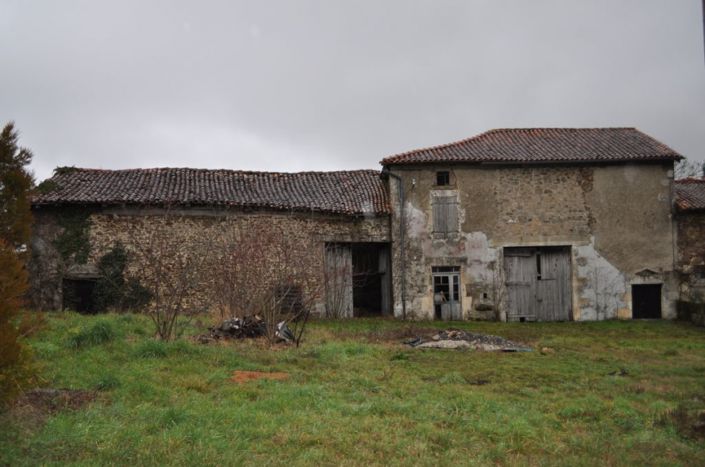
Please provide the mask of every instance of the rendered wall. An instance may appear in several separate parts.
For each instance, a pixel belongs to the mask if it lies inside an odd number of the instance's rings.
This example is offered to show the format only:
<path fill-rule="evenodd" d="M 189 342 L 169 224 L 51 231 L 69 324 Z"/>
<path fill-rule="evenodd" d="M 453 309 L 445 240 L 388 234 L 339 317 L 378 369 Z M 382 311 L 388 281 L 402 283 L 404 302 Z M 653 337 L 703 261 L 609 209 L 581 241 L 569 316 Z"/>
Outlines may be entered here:
<path fill-rule="evenodd" d="M 663 283 L 662 315 L 667 318 L 675 317 L 674 303 L 678 292 L 674 273 L 674 231 L 671 214 L 672 164 L 633 164 L 596 166 L 425 166 L 393 167 L 391 172 L 401 177 L 405 194 L 406 268 L 406 313 L 409 318 L 429 319 L 433 317 L 431 266 L 461 266 L 461 303 L 465 319 L 506 319 L 506 288 L 504 284 L 503 248 L 513 246 L 571 246 L 572 320 L 631 319 L 631 284 Z M 431 198 L 435 190 L 458 190 L 460 198 L 460 228 L 458 233 L 444 238 L 433 233 Z M 398 182 L 390 176 L 390 195 L 394 213 L 392 221 L 395 315 L 403 315 L 401 278 L 402 256 L 399 238 L 400 214 Z M 450 170 L 451 186 L 436 187 L 436 170 Z"/>

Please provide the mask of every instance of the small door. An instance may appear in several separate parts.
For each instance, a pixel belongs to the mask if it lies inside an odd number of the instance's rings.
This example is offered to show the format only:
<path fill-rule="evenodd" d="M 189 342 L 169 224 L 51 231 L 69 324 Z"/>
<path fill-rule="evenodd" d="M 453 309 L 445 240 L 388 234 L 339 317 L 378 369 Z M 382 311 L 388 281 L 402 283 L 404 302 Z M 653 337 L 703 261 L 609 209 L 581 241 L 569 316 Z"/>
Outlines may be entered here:
<path fill-rule="evenodd" d="M 641 284 L 637 285 L 632 285 L 632 313 L 633 319 L 661 319 L 661 284 Z"/>
<path fill-rule="evenodd" d="M 460 305 L 460 276 L 459 267 L 432 267 L 434 299 L 435 318 L 445 320 L 462 320 L 462 311 Z"/>
<path fill-rule="evenodd" d="M 508 300 L 508 311 L 507 320 L 512 321 L 563 321 L 571 319 L 570 258 L 570 247 L 545 247 L 543 248 L 504 248 L 504 262 Z"/>

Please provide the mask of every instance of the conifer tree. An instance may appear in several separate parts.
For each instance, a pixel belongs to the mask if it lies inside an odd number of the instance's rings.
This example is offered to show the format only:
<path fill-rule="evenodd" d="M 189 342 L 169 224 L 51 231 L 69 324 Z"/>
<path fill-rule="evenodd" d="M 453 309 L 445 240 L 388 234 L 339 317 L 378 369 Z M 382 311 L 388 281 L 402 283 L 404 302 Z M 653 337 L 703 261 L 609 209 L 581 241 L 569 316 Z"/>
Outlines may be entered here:
<path fill-rule="evenodd" d="M 27 169 L 32 157 L 31 151 L 18 147 L 18 136 L 13 124 L 9 122 L 0 133 L 0 404 L 8 402 L 12 396 L 21 390 L 31 376 L 31 365 L 26 349 L 21 343 L 17 326 L 17 321 L 24 294 L 27 289 L 27 277 L 21 253 L 29 240 L 31 217 L 29 196 L 33 183 L 33 177 Z"/>

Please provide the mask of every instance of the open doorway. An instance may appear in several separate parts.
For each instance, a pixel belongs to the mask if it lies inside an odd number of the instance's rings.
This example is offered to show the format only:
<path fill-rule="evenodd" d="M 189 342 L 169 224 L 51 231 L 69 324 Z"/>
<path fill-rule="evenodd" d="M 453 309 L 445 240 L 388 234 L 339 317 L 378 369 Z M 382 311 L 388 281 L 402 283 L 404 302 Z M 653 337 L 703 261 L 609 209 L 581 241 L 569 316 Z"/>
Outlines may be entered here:
<path fill-rule="evenodd" d="M 661 292 L 662 284 L 634 284 L 632 287 L 632 315 L 633 319 L 661 319 Z"/>
<path fill-rule="evenodd" d="M 391 283 L 389 245 L 385 243 L 359 242 L 361 243 L 326 243 L 326 269 L 325 274 L 328 315 L 335 317 L 350 317 L 379 316 L 388 315 L 391 311 Z"/>
<path fill-rule="evenodd" d="M 63 302 L 63 309 L 77 311 L 81 313 L 97 313 L 94 298 L 94 292 L 97 281 L 94 279 L 64 279 L 62 284 Z"/>

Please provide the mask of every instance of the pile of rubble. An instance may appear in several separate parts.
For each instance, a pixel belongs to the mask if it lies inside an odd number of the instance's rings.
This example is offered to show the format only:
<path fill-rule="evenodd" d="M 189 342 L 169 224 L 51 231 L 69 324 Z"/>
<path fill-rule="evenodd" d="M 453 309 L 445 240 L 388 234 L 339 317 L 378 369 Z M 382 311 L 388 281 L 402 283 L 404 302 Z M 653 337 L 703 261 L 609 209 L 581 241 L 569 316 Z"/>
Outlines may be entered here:
<path fill-rule="evenodd" d="M 204 334 L 198 337 L 198 341 L 202 343 L 208 343 L 215 340 L 226 339 L 233 339 L 256 338 L 266 335 L 267 331 L 266 322 L 258 315 L 239 317 L 224 320 L 220 325 L 208 328 L 208 334 Z M 296 339 L 284 320 L 276 325 L 275 335 L 280 341 L 291 342 Z"/>
<path fill-rule="evenodd" d="M 532 349 L 526 345 L 514 342 L 498 336 L 473 333 L 462 330 L 453 329 L 449 329 L 440 332 L 429 339 L 421 337 L 416 337 L 405 341 L 404 343 L 416 348 L 467 349 L 485 351 L 520 352 L 532 351 Z"/>

